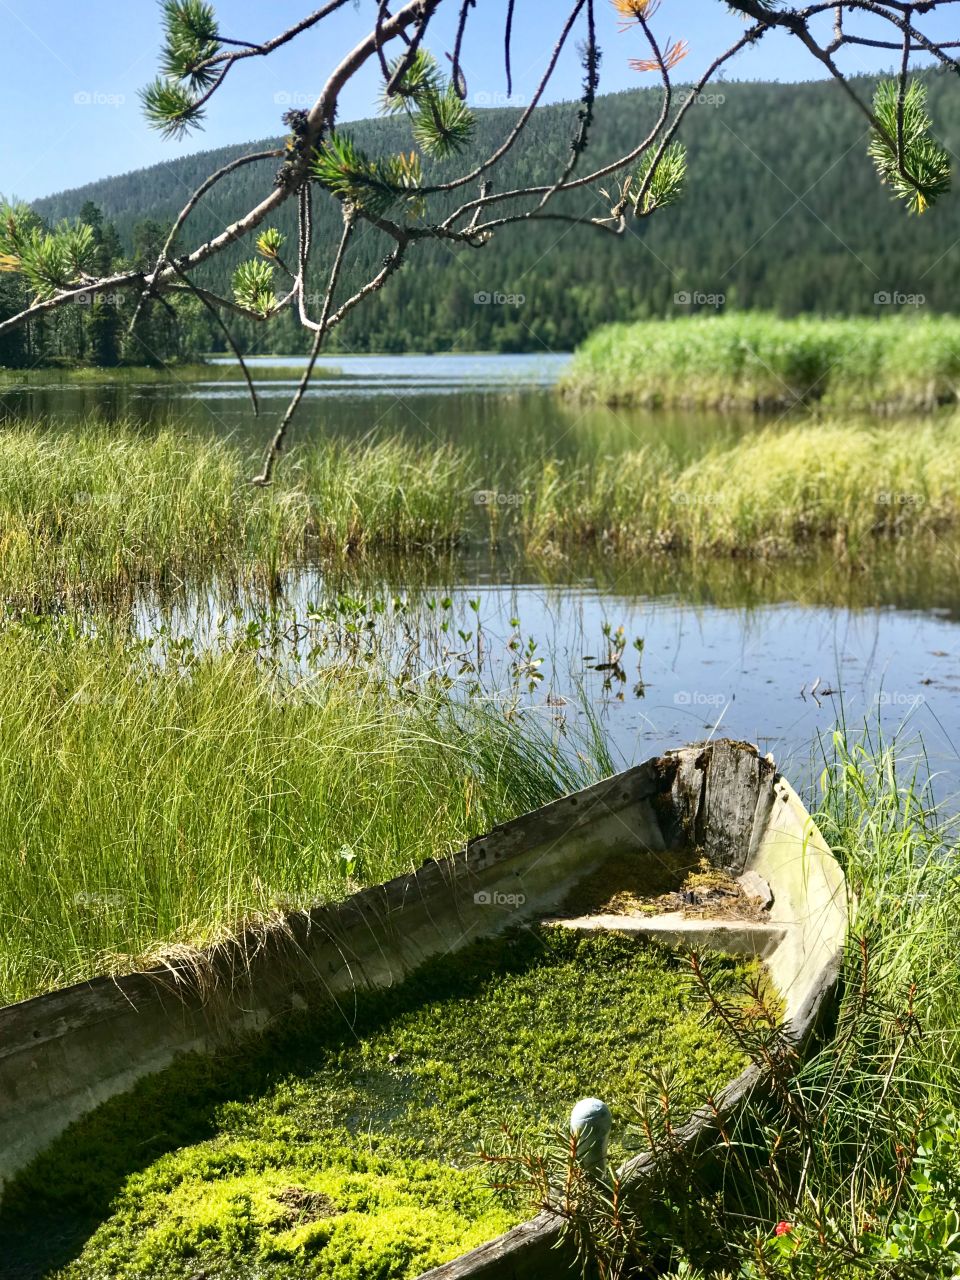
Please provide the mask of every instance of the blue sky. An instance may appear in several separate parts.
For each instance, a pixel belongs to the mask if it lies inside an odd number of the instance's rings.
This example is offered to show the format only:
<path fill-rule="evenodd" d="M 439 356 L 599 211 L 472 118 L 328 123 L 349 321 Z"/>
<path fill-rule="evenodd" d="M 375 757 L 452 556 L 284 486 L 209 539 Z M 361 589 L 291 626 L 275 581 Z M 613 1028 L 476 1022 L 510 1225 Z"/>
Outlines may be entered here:
<path fill-rule="evenodd" d="M 327 73 L 370 27 L 376 0 L 359 0 L 268 58 L 250 59 L 234 69 L 211 105 L 205 130 L 179 142 L 164 140 L 143 122 L 136 91 L 154 75 L 159 35 L 159 6 L 149 0 L 0 0 L 3 39 L 0 61 L 0 193 L 27 199 L 207 148 L 262 138 L 283 132 L 280 119 L 288 103 L 310 105 Z M 687 37 L 692 51 L 683 66 L 685 78 L 694 78 L 742 29 L 721 0 L 664 0 L 654 22 L 660 37 Z M 506 101 L 500 36 L 507 0 L 480 0 L 473 15 L 464 61 L 471 99 L 496 105 Z M 553 0 L 518 0 L 513 57 L 516 101 L 531 95 L 553 43 L 563 8 Z M 311 11 L 317 0 L 223 0 L 216 6 L 223 35 L 263 41 Z M 816 79 L 821 69 L 795 40 L 774 32 L 729 66 L 729 79 Z M 630 70 L 627 59 L 643 55 L 638 33 L 621 34 L 610 0 L 599 0 L 599 33 L 604 56 L 602 89 L 609 92 L 655 81 Z M 341 122 L 371 114 L 377 87 L 374 64 L 341 99 Z M 581 71 L 573 48 L 559 65 L 551 99 L 577 97 Z M 887 68 L 891 55 L 858 50 L 844 55 L 847 71 Z M 452 47 L 451 24 L 458 6 L 450 4 L 447 20 L 436 19 L 430 46 L 439 54 Z M 940 30 L 957 25 L 940 18 Z"/>

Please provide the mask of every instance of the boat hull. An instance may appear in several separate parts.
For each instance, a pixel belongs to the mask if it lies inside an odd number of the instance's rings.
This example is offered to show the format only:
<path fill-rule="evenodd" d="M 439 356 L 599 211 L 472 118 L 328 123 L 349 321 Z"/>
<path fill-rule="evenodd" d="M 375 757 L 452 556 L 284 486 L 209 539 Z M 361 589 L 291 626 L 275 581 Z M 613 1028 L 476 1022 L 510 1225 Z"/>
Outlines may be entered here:
<path fill-rule="evenodd" d="M 843 875 L 808 813 L 771 761 L 746 744 L 718 740 L 665 754 L 495 828 L 452 856 L 328 906 L 318 907 L 151 971 L 93 980 L 0 1010 L 0 1187 L 83 1114 L 188 1051 L 212 1051 L 300 1011 L 335 1011 L 339 999 L 359 987 L 382 988 L 396 984 L 426 960 L 531 919 L 543 919 L 563 908 L 567 927 L 621 928 L 685 946 L 761 954 L 784 1000 L 786 1032 L 800 1042 L 807 1036 L 837 975 L 847 928 L 847 897 Z M 568 909 L 582 883 L 611 857 L 626 852 L 657 861 L 691 850 L 731 876 L 754 872 L 771 887 L 773 903 L 764 922 L 696 921 L 675 913 L 652 918 L 577 916 Z M 432 1280 L 543 1275 L 546 1255 L 557 1272 L 557 1221 L 544 1215 L 428 1274 Z M 717 1111 L 694 1116 L 683 1137 L 692 1146 L 708 1140 L 717 1123 L 731 1114 L 757 1081 L 750 1068 L 722 1092 Z M 639 1156 L 633 1171 L 656 1175 L 655 1165 Z"/>

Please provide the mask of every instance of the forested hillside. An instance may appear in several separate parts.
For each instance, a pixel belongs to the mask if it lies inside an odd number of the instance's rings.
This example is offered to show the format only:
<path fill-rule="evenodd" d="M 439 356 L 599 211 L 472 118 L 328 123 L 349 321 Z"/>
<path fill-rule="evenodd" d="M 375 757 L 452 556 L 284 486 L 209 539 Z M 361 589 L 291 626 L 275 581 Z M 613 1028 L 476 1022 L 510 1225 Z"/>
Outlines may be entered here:
<path fill-rule="evenodd" d="M 876 293 L 921 295 L 930 309 L 951 310 L 960 294 L 960 251 L 956 251 L 958 197 L 954 192 L 925 217 L 911 217 L 890 200 L 867 157 L 868 129 L 837 84 L 818 82 L 798 85 L 721 83 L 688 117 L 689 178 L 682 202 L 616 237 L 558 224 L 508 228 L 480 251 L 426 243 L 389 285 L 331 337 L 351 350 L 570 348 L 601 322 L 679 313 L 690 309 L 676 295 L 702 295 L 699 305 L 760 308 L 781 312 L 876 313 Z M 96 205 L 128 256 L 155 242 L 166 224 L 205 176 L 234 155 L 269 144 L 248 144 L 231 149 L 202 153 L 40 200 L 33 207 L 47 222 L 79 214 L 85 204 Z M 578 104 L 545 106 L 498 173 L 500 187 L 552 179 L 568 150 Z M 587 158 L 593 165 L 628 149 L 645 132 L 661 99 L 651 90 L 601 98 Z M 271 184 L 275 160 L 240 169 L 203 200 L 188 226 L 185 245 L 201 242 L 256 202 Z M 953 79 L 931 74 L 928 83 L 934 130 L 953 154 L 960 154 L 960 94 Z M 267 326 L 241 320 L 235 326 L 247 350 L 296 351 L 305 346 L 303 333 L 286 317 Z M 403 121 L 385 118 L 341 127 L 370 152 L 391 153 L 410 145 Z M 484 154 L 509 131 L 513 110 L 480 110 L 474 148 Z M 339 214 L 333 199 L 317 191 L 316 235 L 330 247 L 338 233 Z M 252 249 L 242 244 L 207 266 L 207 280 L 228 293 L 231 271 Z M 356 272 L 373 273 L 388 246 L 378 232 L 364 230 Z M 189 345 L 223 345 L 205 316 L 192 316 Z M 583 192 L 579 207 L 603 214 L 600 194 Z M 522 295 L 522 301 L 477 303 L 476 294 Z M 288 234 L 294 229 L 292 201 L 276 222 Z M 432 165 L 426 180 L 443 175 L 443 165 Z"/>

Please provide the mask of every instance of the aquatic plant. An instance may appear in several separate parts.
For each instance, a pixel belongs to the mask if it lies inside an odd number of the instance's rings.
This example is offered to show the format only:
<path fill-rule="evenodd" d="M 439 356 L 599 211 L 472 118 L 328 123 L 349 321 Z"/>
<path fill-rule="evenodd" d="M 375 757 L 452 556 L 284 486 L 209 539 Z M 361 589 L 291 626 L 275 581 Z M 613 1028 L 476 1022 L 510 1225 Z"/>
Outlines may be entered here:
<path fill-rule="evenodd" d="M 0 997 L 5 1003 L 92 975 L 149 963 L 171 945 L 200 946 L 247 923 L 272 919 L 278 912 L 341 897 L 357 885 L 377 882 L 459 847 L 467 837 L 582 784 L 593 770 L 587 761 L 562 755 L 536 725 L 505 720 L 496 702 L 452 700 L 444 689 L 398 690 L 382 673 L 343 663 L 305 669 L 295 681 L 283 664 L 264 660 L 256 642 L 200 653 L 170 637 L 162 648 L 135 643 L 122 634 L 41 621 L 9 624 L 0 632 Z"/>
<path fill-rule="evenodd" d="M 955 498 L 960 478 L 960 424 L 953 418 L 945 422 L 879 426 L 860 422 L 795 424 L 761 430 L 685 463 L 660 450 L 645 449 L 581 464 L 553 462 L 529 477 L 530 498 L 520 515 L 525 545 L 534 553 L 565 551 L 595 545 L 614 555 L 640 551 L 781 557 L 818 544 L 829 544 L 837 557 L 851 561 L 877 546 L 926 537 L 932 546 L 940 535 L 952 539 L 960 511 Z"/>
<path fill-rule="evenodd" d="M 960 322 L 951 316 L 897 316 L 885 318 L 781 318 L 763 313 L 729 313 L 602 326 L 580 347 L 560 386 L 570 396 L 623 405 L 762 410 L 811 407 L 878 413 L 928 411 L 957 400 L 960 383 Z M 877 304 L 898 304 L 897 295 L 877 294 Z"/>
<path fill-rule="evenodd" d="M 271 583 L 279 572 L 310 553 L 336 558 L 373 549 L 417 550 L 448 546 L 458 539 L 468 507 L 463 494 L 468 485 L 465 462 L 449 450 L 419 447 L 396 439 L 362 444 L 320 442 L 297 457 L 283 483 L 266 492 L 248 485 L 246 455 L 231 443 L 168 429 L 145 435 L 132 426 L 90 423 L 54 433 L 39 426 L 8 427 L 0 436 L 0 593 L 9 603 L 36 611 L 59 602 L 127 601 L 145 584 L 168 585 L 185 575 Z"/>

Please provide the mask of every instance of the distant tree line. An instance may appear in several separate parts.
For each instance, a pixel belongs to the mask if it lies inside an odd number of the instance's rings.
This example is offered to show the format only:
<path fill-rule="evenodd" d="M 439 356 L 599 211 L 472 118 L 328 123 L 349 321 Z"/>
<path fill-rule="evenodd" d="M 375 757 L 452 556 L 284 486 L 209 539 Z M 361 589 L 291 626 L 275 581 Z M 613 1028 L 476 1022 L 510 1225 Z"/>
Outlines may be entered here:
<path fill-rule="evenodd" d="M 495 253 L 441 243 L 424 243 L 417 271 L 401 270 L 380 293 L 375 307 L 359 308 L 329 335 L 330 350 L 569 350 L 601 323 L 728 308 L 835 314 L 888 314 L 896 305 L 952 311 L 960 292 L 960 253 L 952 247 L 958 196 L 947 194 L 939 217 L 905 217 L 901 206 L 885 198 L 866 152 L 868 128 L 839 86 L 829 81 L 789 85 L 717 82 L 690 114 L 683 134 L 690 155 L 685 194 L 666 217 L 634 222 L 624 236 L 586 236 L 561 223 L 509 226 L 498 232 Z M 120 297 L 64 308 L 0 338 L 0 363 L 67 361 L 147 363 L 225 349 L 223 335 L 194 297 L 171 296 L 143 313 L 133 336 L 126 337 L 134 300 Z M 94 226 L 105 263 L 151 266 L 182 200 L 209 172 L 251 148 L 246 145 L 191 156 L 37 201 L 33 209 L 48 224 L 77 215 Z M 501 188 L 550 181 L 569 146 L 574 103 L 540 108 L 497 174 Z M 602 98 L 589 145 L 591 164 L 617 155 L 652 123 L 660 99 L 654 90 L 641 90 Z M 257 198 L 275 160 L 239 168 L 210 192 L 192 214 L 195 238 L 209 237 Z M 231 328 L 245 352 L 302 352 L 310 340 L 289 310 L 264 324 L 240 315 L 229 318 Z M 960 98 L 947 74 L 924 75 L 937 135 L 950 151 L 960 154 Z M 411 145 L 405 119 L 385 118 L 349 126 L 357 145 L 377 153 Z M 366 225 L 357 234 L 346 288 L 370 275 L 390 248 L 388 239 Z M 195 276 L 220 294 L 230 294 L 232 274 L 249 249 L 238 245 L 203 265 Z M 471 149 L 482 155 L 503 135 L 516 111 L 479 110 Z M 0 275 L 0 319 L 23 306 L 23 289 L 15 277 Z M 334 245 L 340 231 L 336 209 L 320 206 L 314 231 L 320 240 Z M 296 212 L 292 206 L 280 210 L 274 221 L 289 240 L 296 240 Z M 867 97 L 872 82 L 854 81 Z"/>

